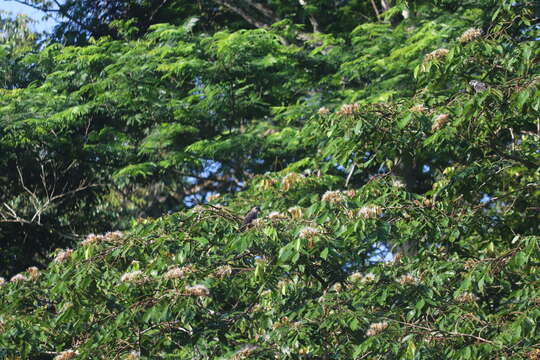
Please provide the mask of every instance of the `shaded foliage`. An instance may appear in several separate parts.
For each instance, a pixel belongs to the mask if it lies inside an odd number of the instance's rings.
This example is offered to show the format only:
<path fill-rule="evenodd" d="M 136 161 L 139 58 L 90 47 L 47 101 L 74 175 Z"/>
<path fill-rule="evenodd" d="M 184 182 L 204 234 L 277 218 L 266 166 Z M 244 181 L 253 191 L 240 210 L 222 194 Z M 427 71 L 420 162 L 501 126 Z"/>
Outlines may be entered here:
<path fill-rule="evenodd" d="M 31 58 L 48 75 L 24 89 L 4 90 L 0 98 L 1 180 L 10 191 L 0 196 L 4 275 L 22 272 L 0 287 L 0 349 L 10 358 L 62 357 L 72 350 L 84 358 L 186 358 L 209 359 L 276 358 L 533 359 L 540 353 L 538 336 L 539 190 L 539 52 L 534 4 L 486 1 L 395 4 L 376 22 L 360 23 L 346 38 L 333 34 L 306 34 L 289 20 L 264 29 L 196 33 L 193 20 L 179 26 L 154 24 L 140 40 L 101 38 L 84 47 L 52 45 Z M 52 252 L 53 262 L 41 270 L 26 267 L 54 247 L 74 248 Z M 258 204 L 263 211 L 248 229 L 240 229 L 244 214 Z M 131 230 L 87 236 L 119 228 Z M 399 22 L 394 19 L 406 9 L 410 12 Z"/>

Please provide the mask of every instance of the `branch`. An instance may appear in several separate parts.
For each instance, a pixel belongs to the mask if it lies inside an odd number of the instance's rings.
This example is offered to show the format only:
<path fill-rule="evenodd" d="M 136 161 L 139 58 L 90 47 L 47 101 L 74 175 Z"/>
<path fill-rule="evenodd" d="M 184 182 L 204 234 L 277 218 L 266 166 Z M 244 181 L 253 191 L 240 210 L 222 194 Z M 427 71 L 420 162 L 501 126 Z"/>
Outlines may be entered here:
<path fill-rule="evenodd" d="M 406 326 L 420 329 L 428 331 L 431 333 L 439 333 L 446 334 L 451 336 L 460 337 L 469 337 L 484 343 L 488 343 L 493 345 L 497 345 L 504 346 L 495 342 L 475 335 L 471 334 L 448 331 L 430 328 L 428 327 L 410 323 L 400 321 L 388 318 L 385 319 L 395 322 Z"/>
<path fill-rule="evenodd" d="M 33 192 L 25 185 L 24 180 L 22 173 L 22 172 L 19 166 L 17 166 L 17 171 L 19 176 L 19 180 L 24 190 L 30 195 L 32 204 L 34 205 L 34 207 L 39 203 L 39 199 L 37 197 L 34 192 Z"/>
<path fill-rule="evenodd" d="M 348 186 L 350 179 L 355 169 L 356 165 L 356 164 L 354 161 L 351 167 L 351 169 L 346 179 L 345 186 L 346 187 Z"/>
<path fill-rule="evenodd" d="M 377 19 L 380 20 L 380 14 L 378 9 L 374 0 L 371 0 L 371 3 L 374 10 L 376 14 Z"/>
<path fill-rule="evenodd" d="M 166 327 L 170 329 L 174 329 L 182 331 L 190 335 L 191 336 L 193 335 L 193 331 L 188 330 L 182 327 L 177 325 L 181 323 L 180 321 L 164 321 L 166 322 L 157 323 L 142 331 L 139 333 L 143 334 L 156 328 L 162 327 L 162 326 Z"/>
<path fill-rule="evenodd" d="M 16 2 L 30 7 L 36 9 L 45 13 L 55 13 L 59 14 L 64 17 L 80 26 L 81 28 L 91 32 L 95 29 L 90 28 L 86 25 L 77 19 L 71 16 L 66 12 L 61 9 L 61 5 L 58 0 L 54 0 L 54 2 L 58 7 L 58 9 L 50 8 L 39 6 L 31 2 L 23 0 L 11 0 Z"/>
<path fill-rule="evenodd" d="M 26 186 L 22 171 L 19 166 L 16 167 L 19 177 L 19 181 L 23 189 L 28 195 L 28 200 L 34 209 L 34 213 L 30 220 L 19 215 L 15 209 L 6 202 L 2 203 L 4 208 L 0 208 L 0 223 L 11 223 L 30 224 L 34 223 L 41 226 L 41 215 L 47 210 L 55 205 L 61 199 L 92 187 L 98 186 L 98 184 L 89 184 L 83 179 L 76 188 L 69 190 L 63 189 L 63 192 L 55 194 L 56 184 L 56 173 L 53 172 L 54 182 L 51 186 L 47 182 L 44 166 L 42 164 L 40 177 L 45 195 L 44 199 L 39 197 L 37 191 L 33 191 Z"/>
<path fill-rule="evenodd" d="M 537 169 L 540 165 L 540 164 L 534 162 L 526 159 L 521 158 L 517 156 L 509 154 L 507 154 L 501 151 L 492 143 L 490 145 L 493 151 L 499 156 L 508 160 L 513 160 L 522 164 L 531 169 Z"/>
<path fill-rule="evenodd" d="M 281 20 L 274 12 L 274 11 L 270 9 L 259 3 L 254 2 L 251 0 L 244 0 L 247 4 L 255 8 L 261 12 L 262 14 L 270 19 L 274 22 Z"/>
<path fill-rule="evenodd" d="M 313 30 L 313 32 L 320 32 L 319 29 L 319 25 L 317 21 L 313 15 L 309 15 L 309 20 L 312 26 Z"/>
<path fill-rule="evenodd" d="M 65 11 L 62 11 L 62 6 L 59 2 L 58 0 L 53 0 L 58 7 L 58 12 L 64 17 L 72 21 L 78 25 L 82 28 L 88 31 L 93 32 L 94 29 L 90 28 L 86 25 L 78 20 L 78 19 L 71 16 Z"/>
<path fill-rule="evenodd" d="M 538 185 L 537 183 L 529 183 L 524 186 L 504 194 L 500 195 L 501 196 L 492 197 L 487 201 L 483 203 L 481 203 L 475 206 L 474 207 L 475 210 L 484 208 L 489 205 L 497 201 L 505 198 L 518 192 L 520 192 L 528 189 L 532 189 L 539 186 Z"/>
<path fill-rule="evenodd" d="M 46 13 L 51 12 L 60 12 L 60 10 L 58 9 L 47 8 L 45 7 L 39 6 L 31 2 L 23 1 L 25 0 L 11 0 L 13 1 L 21 4 L 35 9 Z"/>
<path fill-rule="evenodd" d="M 152 21 L 157 12 L 166 4 L 168 0 L 163 0 L 156 8 L 152 13 L 149 18 L 147 22 L 147 24 L 150 24 Z"/>
<path fill-rule="evenodd" d="M 242 0 L 244 4 L 250 6 L 258 11 L 260 15 L 270 20 L 265 22 L 259 20 L 254 16 L 250 14 L 244 9 L 237 5 L 233 4 L 233 0 L 212 0 L 215 2 L 230 9 L 232 11 L 239 15 L 250 24 L 257 28 L 268 28 L 273 23 L 281 20 L 281 18 L 275 14 L 275 12 L 261 4 L 252 0 Z M 314 32 L 320 32 L 320 27 L 316 19 L 311 15 L 309 18 L 311 24 Z M 302 41 L 306 41 L 312 38 L 312 37 L 309 33 L 299 32 L 296 38 Z M 289 45 L 289 42 L 284 38 L 280 37 L 280 40 L 283 45 Z"/>
<path fill-rule="evenodd" d="M 256 19 L 250 15 L 245 11 L 239 7 L 234 5 L 228 0 L 214 0 L 215 2 L 228 8 L 239 15 L 252 25 L 258 28 L 264 28 L 269 27 L 270 24 L 267 24 L 260 21 Z"/>
<path fill-rule="evenodd" d="M 498 149 L 497 145 L 495 143 L 495 139 L 497 139 L 498 130 L 496 131 L 490 126 L 490 122 L 486 122 L 487 126 L 492 136 L 488 144 L 491 149 L 498 155 L 503 158 L 509 160 L 513 160 L 518 162 L 524 165 L 530 169 L 537 169 L 540 165 L 533 161 L 521 158 L 517 156 L 511 154 L 507 154 L 502 151 Z M 489 120 L 492 120 L 492 115 L 488 114 L 485 115 L 489 117 Z"/>
<path fill-rule="evenodd" d="M 240 225 L 244 218 L 233 213 L 225 208 L 221 207 L 217 207 L 211 204 L 206 204 L 210 207 L 217 213 L 224 218 L 231 220 L 235 222 Z"/>
<path fill-rule="evenodd" d="M 2 204 L 7 208 L 8 212 L 9 213 L 7 213 L 1 209 L 0 210 L 0 215 L 2 219 L 3 220 L 0 220 L 1 223 L 14 223 L 27 224 L 31 223 L 27 220 L 18 216 L 18 215 L 15 210 L 6 203 Z"/>
<path fill-rule="evenodd" d="M 381 0 L 381 5 L 383 9 L 383 11 L 387 11 L 392 7 L 391 2 L 391 0 Z"/>

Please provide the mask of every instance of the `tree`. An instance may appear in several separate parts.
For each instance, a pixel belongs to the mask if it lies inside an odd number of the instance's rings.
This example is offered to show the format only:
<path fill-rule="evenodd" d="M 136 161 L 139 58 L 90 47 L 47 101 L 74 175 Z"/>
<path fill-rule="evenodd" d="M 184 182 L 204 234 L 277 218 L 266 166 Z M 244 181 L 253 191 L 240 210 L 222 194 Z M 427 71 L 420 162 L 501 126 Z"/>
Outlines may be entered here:
<path fill-rule="evenodd" d="M 61 202 L 39 213 L 42 231 L 104 232 L 84 236 L 70 249 L 56 250 L 47 269 L 28 268 L 0 287 L 0 350 L 11 358 L 71 358 L 77 351 L 82 358 L 343 358 L 467 359 L 486 358 L 533 359 L 539 355 L 537 270 L 540 257 L 538 220 L 539 117 L 537 29 L 533 26 L 535 5 L 495 1 L 445 2 L 441 7 L 418 3 L 399 24 L 381 21 L 361 24 L 346 38 L 320 33 L 301 43 L 294 42 L 301 30 L 286 21 L 269 28 L 198 35 L 185 26 L 157 25 L 138 41 L 101 39 L 85 47 L 48 47 L 38 58 L 52 69 L 44 82 L 25 89 L 5 92 L 1 100 L 2 152 L 20 172 L 2 171 L 10 192 L 4 196 L 4 219 L 15 219 L 9 212 L 33 214 L 32 205 L 53 194 L 44 183 L 67 189 Z M 180 198 L 178 212 L 155 219 L 141 219 L 126 233 L 113 232 L 149 203 L 133 192 L 159 188 L 161 182 Z M 243 214 L 257 204 L 262 208 L 260 219 L 241 232 Z M 403 10 L 400 4 L 387 10 L 388 17 Z M 52 174 L 74 171 L 57 182 Z M 128 211 L 119 205 L 133 199 L 134 205 Z M 202 204 L 188 209 L 195 198 L 198 193 Z M 48 166 L 44 180 L 40 179 L 41 165 Z"/>
<path fill-rule="evenodd" d="M 27 86 L 32 80 L 39 76 L 35 69 L 29 64 L 25 63 L 24 58 L 36 50 L 38 45 L 39 35 L 29 29 L 29 25 L 33 22 L 29 18 L 23 15 L 19 15 L 13 19 L 10 13 L 0 12 L 0 87 L 4 89 L 8 89 Z"/>
<path fill-rule="evenodd" d="M 254 156 L 261 142 L 259 134 L 269 129 L 270 107 L 286 103 L 304 91 L 303 87 L 315 82 L 318 75 L 302 74 L 298 51 L 281 45 L 276 35 L 264 30 L 216 33 L 213 37 L 196 37 L 189 32 L 192 21 L 184 26 L 158 25 L 144 40 L 132 41 L 102 39 L 87 47 L 66 47 L 52 45 L 31 58 L 36 67 L 49 70 L 45 80 L 23 89 L 5 92 L 0 100 L 3 179 L 7 191 L 1 197 L 0 221 L 8 253 L 19 252 L 14 262 L 6 255 L 4 271 L 11 271 L 14 263 L 22 270 L 58 246 L 64 246 L 75 237 L 90 231 L 101 231 L 112 224 L 125 229 L 135 217 L 155 216 L 202 201 L 211 193 L 236 191 L 249 178 L 268 169 L 263 159 Z M 243 129 L 256 121 L 263 121 L 246 133 Z M 283 161 L 296 156 L 294 152 L 283 157 Z M 26 239 L 22 247 L 20 239 Z"/>
<path fill-rule="evenodd" d="M 110 0 L 97 2 L 93 1 L 70 1 L 14 0 L 20 3 L 30 6 L 42 11 L 48 16 L 54 16 L 59 22 L 52 34 L 53 39 L 66 44 L 85 44 L 91 37 L 96 38 L 107 36 L 119 38 L 125 25 L 129 23 L 130 35 L 134 37 L 140 37 L 146 33 L 151 25 L 161 23 L 181 24 L 193 17 L 198 17 L 196 31 L 210 33 L 226 29 L 235 30 L 251 28 L 268 28 L 275 23 L 288 20 L 314 32 L 322 32 L 346 34 L 358 24 L 355 14 L 361 14 L 363 21 L 375 20 L 375 14 L 379 17 L 384 8 L 379 11 L 377 5 L 358 0 L 336 1 L 314 1 L 306 2 L 294 0 L 282 0 L 270 3 L 264 1 L 242 0 L 210 0 L 188 1 L 183 0 L 145 1 L 124 1 Z M 384 0 L 381 4 L 388 4 Z"/>

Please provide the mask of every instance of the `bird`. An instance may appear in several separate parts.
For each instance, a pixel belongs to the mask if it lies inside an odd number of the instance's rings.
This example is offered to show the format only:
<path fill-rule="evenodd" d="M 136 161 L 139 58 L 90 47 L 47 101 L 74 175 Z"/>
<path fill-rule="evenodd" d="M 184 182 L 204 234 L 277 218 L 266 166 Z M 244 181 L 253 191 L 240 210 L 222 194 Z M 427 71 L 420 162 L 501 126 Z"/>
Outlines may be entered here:
<path fill-rule="evenodd" d="M 471 80 L 470 82 L 469 80 L 469 85 L 471 85 L 476 93 L 482 92 L 486 90 L 488 88 L 486 84 L 482 82 L 475 80 Z"/>
<path fill-rule="evenodd" d="M 241 231 L 248 227 L 257 217 L 261 209 L 260 206 L 255 206 L 245 215 L 242 226 L 240 228 Z"/>

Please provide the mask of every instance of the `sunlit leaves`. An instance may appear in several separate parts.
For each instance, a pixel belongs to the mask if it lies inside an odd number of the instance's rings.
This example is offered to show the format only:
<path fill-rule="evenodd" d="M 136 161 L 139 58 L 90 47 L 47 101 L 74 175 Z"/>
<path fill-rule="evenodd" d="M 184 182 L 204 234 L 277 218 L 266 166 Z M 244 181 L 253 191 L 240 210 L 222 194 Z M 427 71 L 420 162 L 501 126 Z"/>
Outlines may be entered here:
<path fill-rule="evenodd" d="M 137 218 L 129 235 L 120 241 L 81 243 L 30 282 L 25 274 L 0 286 L 0 346 L 14 356 L 39 356 L 73 348 L 84 358 L 125 357 L 133 351 L 145 358 L 354 358 L 528 358 L 538 343 L 538 206 L 537 65 L 535 44 L 490 21 L 492 17 L 512 28 L 526 25 L 527 12 L 518 6 L 488 2 L 455 3 L 455 10 L 422 2 L 410 7 L 416 14 L 394 26 L 380 22 L 359 25 L 348 41 L 319 34 L 303 43 L 286 44 L 275 29 L 226 31 L 200 37 L 185 26 L 157 25 L 139 41 L 101 39 L 86 47 L 49 47 L 40 54 L 42 64 L 53 67 L 44 83 L 23 89 L 2 92 L 0 112 L 4 131 L 1 143 L 13 159 L 21 154 L 47 162 L 76 159 L 72 174 L 91 174 L 107 191 L 85 203 L 73 202 L 64 213 L 46 213 L 69 229 L 84 233 L 95 226 L 95 208 L 111 212 L 98 225 L 112 227 L 112 219 L 123 219 L 123 210 L 158 218 Z M 158 217 L 191 193 L 217 195 L 209 203 Z M 246 212 L 257 204 L 262 210 L 250 226 L 241 226 Z M 482 35 L 460 42 L 459 36 L 472 27 L 485 29 Z M 471 80 L 485 82 L 485 88 L 471 85 Z M 6 205 L 22 203 L 15 195 Z"/>

